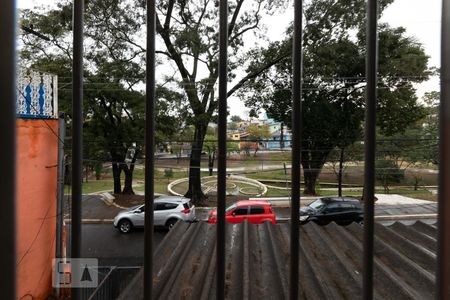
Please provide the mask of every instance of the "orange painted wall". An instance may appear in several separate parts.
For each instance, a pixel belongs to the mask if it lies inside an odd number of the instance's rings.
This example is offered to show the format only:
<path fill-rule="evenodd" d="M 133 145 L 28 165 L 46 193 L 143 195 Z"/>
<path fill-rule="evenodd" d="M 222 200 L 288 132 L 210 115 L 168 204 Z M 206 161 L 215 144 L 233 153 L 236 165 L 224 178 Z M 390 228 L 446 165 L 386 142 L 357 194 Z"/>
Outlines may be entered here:
<path fill-rule="evenodd" d="M 58 120 L 45 120 L 17 119 L 17 220 L 18 224 L 17 241 L 17 271 L 18 299 L 46 299 L 52 289 L 52 260 L 55 256 L 56 230 L 57 177 L 57 158 L 58 140 L 56 136 L 58 129 Z"/>

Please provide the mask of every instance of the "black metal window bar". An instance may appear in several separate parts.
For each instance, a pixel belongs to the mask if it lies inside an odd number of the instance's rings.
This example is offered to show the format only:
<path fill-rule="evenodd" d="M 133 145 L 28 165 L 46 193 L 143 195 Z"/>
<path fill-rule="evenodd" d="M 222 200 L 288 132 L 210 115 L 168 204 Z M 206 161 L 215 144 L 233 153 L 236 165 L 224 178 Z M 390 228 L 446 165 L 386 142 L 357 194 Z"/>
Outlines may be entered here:
<path fill-rule="evenodd" d="M 0 34 L 4 43 L 0 50 L 0 89 L 2 96 L 0 103 L 0 139 L 2 143 L 0 150 L 0 167 L 6 176 L 0 176 L 0 189 L 3 194 L 0 204 L 0 218 L 7 229 L 0 232 L 1 247 L 0 254 L 1 277 L 0 284 L 3 299 L 15 299 L 15 228 L 15 157 L 16 153 L 15 138 L 15 49 L 16 8 L 14 0 L 0 1 Z M 438 299 L 450 299 L 450 201 L 450 120 L 450 0 L 443 0 L 442 11 L 440 131 L 440 151 L 438 237 L 438 259 L 436 275 L 437 282 L 436 286 Z M 364 200 L 365 204 L 364 237 L 363 291 L 363 299 L 373 299 L 373 223 L 375 128 L 375 116 L 377 69 L 377 0 L 367 0 L 367 33 L 366 74 L 367 80 L 366 103 Z M 300 170 L 299 166 L 300 152 L 301 80 L 302 58 L 301 54 L 302 20 L 302 0 L 295 0 L 294 19 L 293 80 L 293 151 L 291 233 L 290 299 L 298 299 L 299 233 L 298 207 L 300 202 Z M 80 255 L 81 246 L 81 172 L 77 172 L 77 166 L 81 167 L 82 123 L 82 90 L 83 0 L 74 0 L 74 19 L 73 106 L 74 110 L 73 139 L 73 165 L 72 256 Z M 225 224 L 224 212 L 225 204 L 226 164 L 225 148 L 226 142 L 226 97 L 227 25 L 227 0 L 220 0 L 220 22 L 219 133 L 218 219 L 217 234 L 217 299 L 223 299 L 225 287 Z M 155 52 L 155 0 L 147 0 L 147 53 L 146 166 L 145 176 L 146 206 L 153 208 L 153 168 L 154 94 L 155 76 L 154 72 Z M 150 209 L 146 210 L 144 276 L 144 299 L 152 299 L 152 285 L 153 215 Z M 73 296 L 75 300 L 79 295 L 75 289 Z"/>
<path fill-rule="evenodd" d="M 16 152 L 16 122 L 15 124 L 16 112 L 15 108 L 16 102 L 16 70 L 15 40 L 16 36 L 16 8 L 14 0 L 0 1 L 0 34 L 3 44 L 0 48 L 0 89 L 1 93 L 0 106 L 0 168 L 4 173 L 0 177 L 0 189 L 3 194 L 0 201 L 0 217 L 5 227 L 0 233 L 0 239 L 1 243 L 0 252 L 0 285 L 1 297 L 5 299 L 16 299 L 16 294 L 15 288 L 16 282 L 15 274 L 16 262 L 16 248 L 15 241 L 16 235 L 15 200 L 16 170 L 15 166 Z"/>

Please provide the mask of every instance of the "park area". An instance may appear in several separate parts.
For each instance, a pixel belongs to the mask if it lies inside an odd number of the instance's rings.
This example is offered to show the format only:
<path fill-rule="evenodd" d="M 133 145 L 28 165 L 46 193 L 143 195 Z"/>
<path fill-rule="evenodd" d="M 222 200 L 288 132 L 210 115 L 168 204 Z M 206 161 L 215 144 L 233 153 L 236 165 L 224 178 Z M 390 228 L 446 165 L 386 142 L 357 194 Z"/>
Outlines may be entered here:
<path fill-rule="evenodd" d="M 254 156 L 248 156 L 236 153 L 229 156 L 227 162 L 227 194 L 234 199 L 243 199 L 253 197 L 290 197 L 291 181 L 290 151 L 263 151 Z M 392 170 L 378 173 L 377 178 L 376 193 L 397 194 L 423 200 L 437 201 L 437 170 L 431 165 L 414 164 L 404 168 L 399 168 L 394 174 Z M 188 190 L 189 166 L 189 158 L 174 158 L 169 156 L 155 159 L 155 177 L 154 186 L 156 194 L 184 195 Z M 100 172 L 87 168 L 83 185 L 83 194 L 93 194 L 105 192 L 113 192 L 113 179 L 111 166 L 105 163 Z M 343 170 L 342 183 L 342 195 L 361 197 L 363 190 L 363 177 L 364 169 L 363 162 L 348 162 Z M 327 162 L 320 173 L 315 186 L 316 196 L 325 196 L 338 195 L 338 171 L 335 164 Z M 203 191 L 208 197 L 209 205 L 214 206 L 217 179 L 215 175 L 217 170 L 214 166 L 212 177 L 208 168 L 208 161 L 205 156 L 201 164 L 202 187 Z M 133 174 L 133 192 L 137 195 L 144 195 L 144 166 L 141 162 L 137 162 Z M 133 196 L 121 195 L 120 199 L 133 198 Z M 66 193 L 70 195 L 70 186 L 66 186 Z"/>

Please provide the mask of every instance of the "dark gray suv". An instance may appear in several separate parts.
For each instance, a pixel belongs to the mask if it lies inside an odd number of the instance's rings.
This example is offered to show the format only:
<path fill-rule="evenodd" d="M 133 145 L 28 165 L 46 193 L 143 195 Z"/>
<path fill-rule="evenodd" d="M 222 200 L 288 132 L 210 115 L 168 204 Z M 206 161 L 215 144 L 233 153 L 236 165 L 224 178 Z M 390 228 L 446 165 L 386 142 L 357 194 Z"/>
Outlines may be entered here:
<path fill-rule="evenodd" d="M 312 221 L 320 225 L 326 225 L 333 221 L 340 225 L 350 225 L 352 222 L 363 223 L 363 211 L 361 202 L 358 199 L 350 197 L 326 197 L 318 199 L 307 206 L 300 209 L 300 223 L 303 224 Z"/>

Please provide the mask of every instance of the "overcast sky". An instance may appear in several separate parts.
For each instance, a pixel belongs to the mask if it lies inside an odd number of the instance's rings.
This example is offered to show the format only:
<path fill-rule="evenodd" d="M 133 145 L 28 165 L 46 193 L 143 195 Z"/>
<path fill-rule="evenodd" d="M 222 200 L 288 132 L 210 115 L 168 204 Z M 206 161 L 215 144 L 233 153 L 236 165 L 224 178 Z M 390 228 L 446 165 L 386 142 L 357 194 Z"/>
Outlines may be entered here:
<path fill-rule="evenodd" d="M 442 0 L 429 0 L 425 1 L 415 0 L 395 0 L 393 4 L 386 9 L 381 20 L 390 24 L 395 27 L 400 26 L 405 27 L 407 35 L 415 37 L 417 41 L 424 45 L 426 54 L 430 57 L 429 66 L 440 67 L 440 30 L 441 8 Z M 267 26 L 269 39 L 276 39 L 282 36 L 287 25 L 293 20 L 293 16 L 289 16 L 289 11 L 282 15 L 276 15 L 268 19 L 262 19 Z M 237 98 L 229 98 L 230 115 L 236 115 L 245 116 L 246 107 Z M 439 90 L 439 80 L 435 78 L 423 84 L 418 87 L 418 95 L 422 96 L 424 92 L 436 90 Z M 45 4 L 53 4 L 54 0 L 17 0 L 18 8 L 31 8 L 36 5 Z"/>

